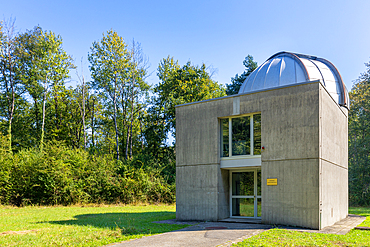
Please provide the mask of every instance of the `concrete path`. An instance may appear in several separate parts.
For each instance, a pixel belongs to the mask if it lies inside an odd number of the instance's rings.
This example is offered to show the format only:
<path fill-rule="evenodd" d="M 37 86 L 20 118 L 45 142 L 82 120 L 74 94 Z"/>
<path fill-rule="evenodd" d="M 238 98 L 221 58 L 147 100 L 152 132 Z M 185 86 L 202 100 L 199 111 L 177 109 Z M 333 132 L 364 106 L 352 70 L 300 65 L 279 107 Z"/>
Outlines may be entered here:
<path fill-rule="evenodd" d="M 316 233 L 321 233 L 334 234 L 343 235 L 347 233 L 358 225 L 362 223 L 366 218 L 367 217 L 350 214 L 348 217 L 342 220 L 335 223 L 334 225 L 326 227 L 320 230 L 301 229 L 297 229 L 291 228 L 293 230 Z"/>
<path fill-rule="evenodd" d="M 262 224 L 245 223 L 215 222 L 202 222 L 197 224 L 180 230 L 151 236 L 109 245 L 107 246 L 122 247 L 150 246 L 153 247 L 159 246 L 164 247 L 197 246 L 212 247 L 217 246 L 221 246 L 223 247 L 230 246 L 234 243 L 242 241 L 245 239 L 269 229 L 276 227 L 283 229 L 295 230 L 300 231 L 316 233 L 341 234 L 345 234 L 364 221 L 366 217 L 350 215 L 347 218 L 338 222 L 332 226 L 325 228 L 319 231 L 307 229 L 283 226 L 274 226 Z M 173 220 L 160 222 L 160 223 L 187 224 L 195 224 L 195 222 L 177 222 Z"/>
<path fill-rule="evenodd" d="M 213 222 L 203 222 L 180 230 L 151 236 L 128 241 L 108 246 L 121 247 L 130 247 L 143 246 L 160 247 L 195 246 L 213 247 L 216 246 L 231 246 L 232 243 L 238 242 L 271 228 L 272 226 L 269 225 L 257 224 L 233 223 Z"/>

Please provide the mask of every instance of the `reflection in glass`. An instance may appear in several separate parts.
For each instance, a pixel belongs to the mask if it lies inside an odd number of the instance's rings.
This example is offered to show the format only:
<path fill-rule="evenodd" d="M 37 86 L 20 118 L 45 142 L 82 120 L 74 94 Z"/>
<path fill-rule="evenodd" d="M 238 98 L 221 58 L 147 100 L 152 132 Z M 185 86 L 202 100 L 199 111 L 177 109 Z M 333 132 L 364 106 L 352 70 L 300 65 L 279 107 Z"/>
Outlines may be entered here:
<path fill-rule="evenodd" d="M 250 118 L 248 115 L 247 117 L 235 118 L 232 119 L 232 155 L 249 155 L 250 153 Z"/>
<path fill-rule="evenodd" d="M 259 195 L 260 197 L 261 193 L 261 170 L 258 170 L 257 173 L 257 195 Z"/>
<path fill-rule="evenodd" d="M 222 139 L 222 149 L 221 151 L 222 157 L 229 157 L 229 119 L 221 119 L 221 123 Z"/>
<path fill-rule="evenodd" d="M 260 155 L 261 153 L 261 114 L 255 114 L 257 115 L 253 115 L 253 128 L 254 146 L 254 155 Z"/>
<path fill-rule="evenodd" d="M 252 196 L 254 195 L 254 173 L 253 171 L 251 172 L 233 172 L 232 175 L 232 195 Z"/>
<path fill-rule="evenodd" d="M 257 217 L 261 217 L 261 211 L 262 213 L 261 206 L 261 198 L 258 198 L 257 201 Z"/>
<path fill-rule="evenodd" d="M 252 198 L 233 198 L 232 201 L 233 199 L 232 205 L 233 203 L 232 212 L 232 216 L 239 216 L 250 217 L 254 217 L 254 199 Z"/>

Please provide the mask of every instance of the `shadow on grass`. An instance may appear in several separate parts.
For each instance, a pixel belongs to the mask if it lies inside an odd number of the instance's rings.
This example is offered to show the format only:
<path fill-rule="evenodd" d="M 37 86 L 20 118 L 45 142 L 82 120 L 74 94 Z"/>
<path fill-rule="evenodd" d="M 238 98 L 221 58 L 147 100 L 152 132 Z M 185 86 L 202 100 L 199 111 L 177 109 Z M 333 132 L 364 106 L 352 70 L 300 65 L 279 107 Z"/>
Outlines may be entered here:
<path fill-rule="evenodd" d="M 153 221 L 167 220 L 175 218 L 175 212 L 169 212 L 165 211 L 163 212 L 155 212 L 133 213 L 112 213 L 90 214 L 86 214 L 78 215 L 74 216 L 74 219 L 68 220 L 52 221 L 36 222 L 41 224 L 45 223 L 63 225 L 88 226 L 110 230 L 119 231 L 125 235 L 152 234 L 156 234 L 175 230 L 180 229 L 187 226 L 180 226 L 176 225 L 164 224 L 153 223 Z"/>

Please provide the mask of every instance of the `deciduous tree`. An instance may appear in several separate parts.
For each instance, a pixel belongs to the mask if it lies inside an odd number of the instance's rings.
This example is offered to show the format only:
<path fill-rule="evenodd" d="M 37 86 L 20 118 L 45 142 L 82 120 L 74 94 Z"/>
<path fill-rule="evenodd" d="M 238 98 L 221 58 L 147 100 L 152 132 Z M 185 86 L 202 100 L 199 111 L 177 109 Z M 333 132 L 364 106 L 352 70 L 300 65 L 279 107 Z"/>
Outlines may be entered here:
<path fill-rule="evenodd" d="M 130 55 L 127 49 L 127 45 L 122 37 L 120 37 L 114 30 L 110 30 L 105 34 L 103 34 L 102 40 L 98 42 L 93 42 L 88 59 L 90 63 L 90 67 L 91 75 L 93 79 L 92 84 L 94 88 L 102 94 L 108 100 L 109 106 L 113 108 L 113 116 L 115 132 L 116 148 L 116 157 L 119 161 L 119 134 L 117 120 L 117 100 L 119 92 L 119 88 L 125 88 L 128 79 L 128 75 Z"/>
<path fill-rule="evenodd" d="M 0 91 L 3 97 L 2 103 L 5 104 L 5 116 L 8 121 L 8 128 L 7 132 L 8 136 L 8 146 L 10 153 L 12 150 L 12 126 L 14 115 L 16 98 L 21 96 L 24 91 L 23 85 L 19 77 L 19 70 L 17 52 L 17 35 L 15 31 L 15 24 L 14 20 L 10 20 L 7 22 L 0 23 Z"/>
<path fill-rule="evenodd" d="M 40 149 L 42 150 L 44 141 L 45 129 L 46 103 L 47 104 L 48 95 L 51 89 L 54 102 L 55 113 L 54 118 L 55 129 L 50 131 L 56 136 L 59 131 L 60 121 L 58 105 L 59 107 L 59 91 L 65 86 L 65 81 L 69 76 L 69 70 L 75 67 L 70 56 L 66 53 L 62 47 L 62 38 L 50 31 L 43 31 L 40 27 L 36 27 L 32 30 L 30 30 L 19 36 L 19 43 L 20 71 L 21 78 L 23 84 L 34 101 L 36 126 L 39 127 L 39 121 L 38 112 L 39 106 L 37 105 L 38 101 L 42 100 L 42 115 L 40 145 Z"/>
<path fill-rule="evenodd" d="M 354 85 L 350 93 L 349 92 L 351 103 L 351 108 L 349 112 L 349 150 L 349 187 L 350 203 L 356 205 L 370 205 L 370 64 L 366 64 L 367 70 L 359 78 Z"/>
<path fill-rule="evenodd" d="M 218 84 L 216 81 L 212 80 L 206 69 L 205 63 L 200 66 L 192 65 L 190 61 L 181 67 L 177 64 L 179 63 L 172 58 L 168 57 L 162 60 L 159 65 L 157 74 L 160 79 L 160 83 L 155 87 L 155 91 L 158 95 L 155 105 L 162 113 L 157 115 L 162 118 L 163 124 L 166 124 L 165 131 L 171 131 L 175 135 L 176 128 L 175 107 L 176 105 L 220 97 L 225 96 L 225 90 L 222 85 Z"/>

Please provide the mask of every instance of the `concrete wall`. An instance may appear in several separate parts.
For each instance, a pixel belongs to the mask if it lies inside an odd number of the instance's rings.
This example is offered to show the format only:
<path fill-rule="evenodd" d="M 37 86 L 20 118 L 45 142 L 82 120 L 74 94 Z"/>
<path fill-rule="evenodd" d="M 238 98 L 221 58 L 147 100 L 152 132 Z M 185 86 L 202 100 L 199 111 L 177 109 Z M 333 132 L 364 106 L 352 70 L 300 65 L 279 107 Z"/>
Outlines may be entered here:
<path fill-rule="evenodd" d="M 324 88 L 320 84 L 320 170 L 320 191 L 321 227 L 329 226 L 342 219 L 348 215 L 348 116 L 347 108 L 340 107 L 336 104 Z"/>
<path fill-rule="evenodd" d="M 319 83 L 314 84 L 310 84 L 278 90 L 267 93 L 262 110 L 262 145 L 265 146 L 265 150 L 262 154 L 262 222 L 270 224 L 278 224 L 295 225 L 310 228 L 319 229 L 319 123 Z M 278 178 L 278 186 L 267 186 L 266 182 L 267 178 Z"/>
<path fill-rule="evenodd" d="M 177 128 L 176 133 L 176 201 L 177 208 L 176 213 L 176 218 L 180 220 L 206 220 L 215 221 L 229 216 L 229 207 L 228 170 L 220 170 L 220 133 L 218 117 L 220 115 L 227 116 L 232 114 L 233 106 L 233 98 L 229 98 L 221 100 L 206 102 L 199 104 L 193 104 L 177 108 L 176 113 Z"/>
<path fill-rule="evenodd" d="M 333 176 L 339 176 L 341 180 L 346 179 L 347 165 L 347 122 L 346 115 L 332 99 L 319 82 L 313 82 L 267 91 L 218 99 L 176 107 L 177 127 L 176 157 L 177 169 L 177 220 L 218 220 L 229 216 L 229 196 L 228 191 L 229 181 L 228 170 L 220 169 L 220 135 L 219 118 L 261 112 L 262 130 L 262 144 L 266 150 L 261 154 L 262 164 L 262 219 L 263 223 L 294 225 L 316 229 L 320 229 L 320 211 L 322 219 L 321 226 L 323 227 L 344 217 L 348 209 L 346 205 L 348 193 L 346 181 L 339 186 L 338 182 L 333 181 Z M 278 178 L 278 186 L 267 186 L 266 179 L 271 177 Z M 334 193 L 330 193 L 334 188 L 340 188 Z M 328 212 L 333 213 L 333 217 L 327 217 Z M 337 129 L 333 128 L 333 122 L 338 125 Z"/>
<path fill-rule="evenodd" d="M 262 221 L 271 224 L 278 224 L 299 226 L 317 229 L 319 228 L 319 179 L 318 175 L 319 171 L 318 163 L 318 159 L 296 159 L 298 160 L 265 161 L 262 166 Z M 278 178 L 278 186 L 267 186 L 265 181 L 268 177 Z"/>

